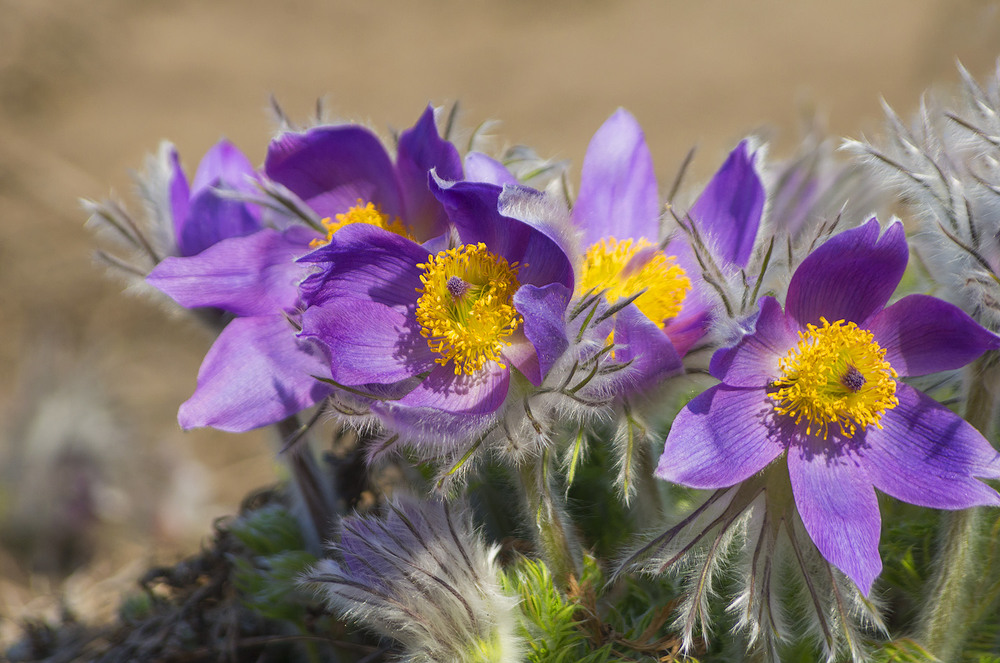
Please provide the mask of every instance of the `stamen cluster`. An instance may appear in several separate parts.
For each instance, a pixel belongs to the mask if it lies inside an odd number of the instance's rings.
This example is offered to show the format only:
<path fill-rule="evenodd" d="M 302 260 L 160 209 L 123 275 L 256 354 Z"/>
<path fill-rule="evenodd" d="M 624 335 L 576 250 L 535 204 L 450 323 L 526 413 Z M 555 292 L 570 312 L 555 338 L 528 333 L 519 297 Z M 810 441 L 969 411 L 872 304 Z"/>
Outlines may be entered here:
<path fill-rule="evenodd" d="M 886 351 L 875 342 L 871 332 L 860 328 L 853 322 L 837 321 L 831 324 L 823 317 L 820 326 L 809 324 L 806 332 L 799 332 L 799 342 L 779 363 L 783 376 L 772 383 L 768 394 L 776 403 L 775 412 L 795 418 L 796 423 L 807 420 L 807 434 L 820 433 L 827 439 L 830 424 L 837 424 L 843 437 L 852 438 L 857 431 L 871 425 L 881 428 L 880 420 L 883 414 L 900 403 L 895 394 L 897 372 L 883 359 Z"/>
<path fill-rule="evenodd" d="M 423 287 L 417 290 L 421 295 L 417 303 L 416 318 L 422 328 L 421 333 L 433 351 L 442 356 L 434 360 L 442 366 L 453 360 L 455 374 L 474 374 L 488 361 L 500 361 L 500 351 L 509 344 L 508 339 L 522 322 L 512 303 L 514 294 L 520 286 L 517 276 L 519 264 L 509 265 L 506 259 L 489 251 L 484 243 L 464 245 L 429 256 L 427 262 L 417 265 L 424 272 L 419 276 Z"/>
<path fill-rule="evenodd" d="M 365 203 L 362 199 L 358 199 L 356 205 L 352 207 L 345 213 L 337 214 L 334 222 L 328 217 L 320 221 L 327 233 L 325 238 L 312 240 L 309 244 L 310 248 L 317 248 L 327 245 L 331 241 L 333 234 L 345 226 L 356 223 L 362 223 L 376 226 L 407 238 L 413 239 L 406 227 L 398 217 L 390 221 L 388 215 L 382 213 L 378 206 L 371 202 Z"/>
<path fill-rule="evenodd" d="M 653 244 L 642 238 L 635 241 L 631 239 L 619 240 L 609 236 L 592 245 L 586 252 L 577 288 L 578 295 L 589 291 L 605 291 L 605 297 L 610 304 L 643 292 L 635 301 L 637 308 L 648 318 L 659 325 L 679 314 L 692 283 L 673 256 L 667 257 L 659 250 L 652 250 Z M 649 257 L 643 260 L 642 252 L 651 253 Z"/>

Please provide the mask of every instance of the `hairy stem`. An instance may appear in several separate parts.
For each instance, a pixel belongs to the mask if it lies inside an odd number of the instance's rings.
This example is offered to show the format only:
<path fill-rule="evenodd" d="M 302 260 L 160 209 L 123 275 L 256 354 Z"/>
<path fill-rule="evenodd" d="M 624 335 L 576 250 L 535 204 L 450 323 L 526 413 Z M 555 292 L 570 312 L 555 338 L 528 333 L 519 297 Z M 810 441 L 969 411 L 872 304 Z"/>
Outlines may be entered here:
<path fill-rule="evenodd" d="M 936 573 L 930 584 L 930 599 L 926 602 L 921 621 L 921 643 L 941 661 L 957 661 L 973 625 L 979 592 L 976 587 L 983 575 L 982 563 L 986 541 L 985 530 L 990 524 L 983 516 L 982 508 L 973 508 L 944 513 L 942 520 L 940 537 L 943 542 L 935 565 Z M 995 368 L 996 355 L 991 351 L 973 364 L 965 411 L 966 420 L 989 438 L 996 405 L 995 399 L 989 388 Z"/>
<path fill-rule="evenodd" d="M 582 568 L 582 554 L 580 544 L 560 494 L 553 488 L 552 473 L 553 465 L 548 451 L 544 451 L 539 457 L 527 460 L 519 469 L 529 520 L 535 524 L 535 535 L 539 551 L 551 571 L 557 587 L 566 590 L 571 575 L 580 579 Z"/>

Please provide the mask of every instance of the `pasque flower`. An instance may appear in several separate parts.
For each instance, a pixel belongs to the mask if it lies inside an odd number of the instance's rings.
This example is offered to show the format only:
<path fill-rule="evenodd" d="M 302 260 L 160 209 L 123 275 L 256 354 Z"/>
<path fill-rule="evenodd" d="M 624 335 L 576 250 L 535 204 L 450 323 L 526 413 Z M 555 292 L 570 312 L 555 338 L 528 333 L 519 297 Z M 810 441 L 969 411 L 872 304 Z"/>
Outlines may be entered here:
<path fill-rule="evenodd" d="M 563 328 L 563 312 L 574 281 L 570 261 L 558 242 L 539 227 L 501 212 L 515 199 L 541 196 L 533 190 L 481 182 L 448 182 L 434 178 L 430 186 L 446 210 L 456 232 L 457 244 L 437 251 L 380 228 L 359 224 L 342 230 L 302 261 L 321 268 L 303 282 L 302 337 L 319 340 L 327 349 L 331 361 L 327 371 L 335 383 L 356 394 L 371 394 L 366 403 L 385 428 L 406 440 L 443 450 L 485 429 L 506 400 L 513 368 L 536 386 L 565 347 Z"/>
<path fill-rule="evenodd" d="M 702 271 L 683 233 L 679 233 L 661 249 L 661 204 L 652 159 L 642 129 L 632 115 L 620 108 L 602 125 L 591 140 L 583 163 L 579 196 L 572 209 L 572 219 L 583 235 L 584 254 L 578 273 L 576 295 L 603 291 L 608 304 L 638 296 L 615 321 L 614 339 L 624 346 L 615 353 L 622 360 L 635 362 L 639 387 L 680 369 L 681 357 L 705 335 L 712 304 L 703 292 Z M 751 256 L 763 212 L 765 193 L 754 166 L 755 157 L 745 141 L 740 143 L 713 177 L 687 215 L 712 248 L 719 264 L 728 269 L 744 268 Z"/>
<path fill-rule="evenodd" d="M 908 254 L 902 223 L 892 223 L 881 237 L 878 221 L 874 220 L 833 237 L 804 260 L 791 278 L 784 309 L 774 297 L 762 297 L 755 330 L 713 356 L 709 370 L 721 382 L 691 401 L 674 421 L 656 472 L 661 479 L 697 488 L 721 488 L 742 483 L 774 462 L 785 462 L 794 502 L 804 527 L 825 559 L 845 573 L 866 596 L 881 568 L 878 546 L 881 525 L 875 489 L 912 504 L 944 509 L 1000 504 L 1000 495 L 976 478 L 1000 478 L 1000 458 L 981 434 L 951 411 L 899 379 L 962 367 L 989 349 L 1000 348 L 1000 340 L 952 304 L 925 295 L 910 295 L 886 307 L 905 270 Z"/>
<path fill-rule="evenodd" d="M 179 420 L 183 428 L 206 426 L 237 432 L 271 424 L 311 406 L 329 394 L 331 389 L 313 376 L 330 374 L 321 348 L 297 335 L 289 320 L 300 308 L 298 284 L 307 274 L 310 266 L 295 261 L 325 243 L 342 227 L 353 224 L 376 225 L 426 240 L 445 231 L 445 212 L 427 188 L 427 172 L 433 168 L 453 178 L 461 175 L 461 162 L 456 149 L 437 134 L 432 109 L 428 108 L 414 127 L 400 135 L 395 163 L 374 133 L 358 125 L 319 126 L 304 132 L 280 134 L 270 145 L 262 174 L 300 200 L 303 214 L 323 219 L 315 228 L 285 219 L 275 219 L 280 228 L 265 227 L 245 236 L 225 238 L 194 256 L 166 259 L 150 274 L 148 281 L 186 308 L 214 307 L 235 315 L 211 348 L 199 370 L 197 391 L 180 407 Z M 198 225 L 224 221 L 209 215 Z"/>

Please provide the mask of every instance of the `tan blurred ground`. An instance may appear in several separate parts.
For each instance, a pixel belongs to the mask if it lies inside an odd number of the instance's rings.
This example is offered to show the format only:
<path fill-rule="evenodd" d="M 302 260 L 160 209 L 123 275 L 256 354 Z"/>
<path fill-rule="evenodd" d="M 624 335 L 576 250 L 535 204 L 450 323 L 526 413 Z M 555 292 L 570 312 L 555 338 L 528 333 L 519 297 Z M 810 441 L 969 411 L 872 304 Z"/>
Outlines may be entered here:
<path fill-rule="evenodd" d="M 205 431 L 181 434 L 174 420 L 177 405 L 189 395 L 210 336 L 156 304 L 129 296 L 95 264 L 78 198 L 103 198 L 114 192 L 137 211 L 129 174 L 166 137 L 176 143 L 191 174 L 201 154 L 222 135 L 232 139 L 258 163 L 274 126 L 266 107 L 272 93 L 293 119 L 306 119 L 320 96 L 337 116 L 366 121 L 378 128 L 409 126 L 425 105 L 461 100 L 466 126 L 492 118 L 504 121 L 499 135 L 578 165 L 592 131 L 619 105 L 629 108 L 645 127 L 664 187 L 689 146 L 700 145 L 694 176 L 707 176 L 736 139 L 765 125 L 774 129 L 779 153 L 793 143 L 798 116 L 815 107 L 836 136 L 878 130 L 880 95 L 901 112 L 913 110 L 926 86 L 954 83 L 956 57 L 978 76 L 987 75 L 1000 51 L 1000 8 L 996 3 L 920 0 L 827 2 L 471 1 L 218 0 L 0 0 L 0 364 L 0 460 L 24 456 L 25 432 L 39 398 L 63 386 L 103 403 L 119 430 L 106 440 L 111 456 L 126 467 L 101 470 L 114 491 L 96 568 L 69 579 L 68 596 L 96 593 L 94 578 L 115 574 L 127 579 L 140 569 L 128 559 L 169 561 L 208 532 L 211 516 L 232 511 L 243 493 L 274 478 L 274 467 L 264 435 L 231 436 Z M 17 610 L 55 587 L 24 572 L 24 564 L 0 551 L 0 616 Z M 12 510 L 26 488 L 8 473 L 0 491 L 0 520 Z M 185 459 L 168 511 L 148 502 L 169 491 L 166 476 L 175 456 Z"/>

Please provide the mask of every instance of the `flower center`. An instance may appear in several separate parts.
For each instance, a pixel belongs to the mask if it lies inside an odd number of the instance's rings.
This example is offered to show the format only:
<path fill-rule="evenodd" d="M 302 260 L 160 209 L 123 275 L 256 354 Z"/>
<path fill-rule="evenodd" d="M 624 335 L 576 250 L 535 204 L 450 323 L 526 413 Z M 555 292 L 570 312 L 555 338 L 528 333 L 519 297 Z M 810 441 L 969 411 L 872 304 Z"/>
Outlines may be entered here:
<path fill-rule="evenodd" d="M 389 217 L 381 212 L 379 208 L 370 201 L 366 205 L 362 199 L 358 199 L 356 205 L 352 207 L 345 213 L 337 214 L 333 222 L 329 217 L 320 220 L 327 233 L 324 239 L 313 239 L 310 243 L 310 248 L 317 248 L 329 244 L 335 232 L 348 225 L 356 223 L 363 223 L 379 227 L 409 239 L 414 239 L 398 217 L 390 221 Z"/>
<path fill-rule="evenodd" d="M 420 277 L 423 287 L 416 290 L 420 295 L 417 303 L 416 318 L 422 327 L 421 333 L 428 341 L 429 348 L 442 356 L 434 360 L 441 365 L 453 360 L 455 374 L 474 374 L 489 360 L 500 361 L 500 350 L 510 344 L 508 339 L 520 324 L 522 318 L 513 307 L 512 299 L 520 284 L 517 277 L 518 263 L 511 265 L 505 259 L 490 252 L 483 243 L 465 245 L 429 256 L 427 262 L 416 265 L 424 271 Z"/>
<path fill-rule="evenodd" d="M 837 424 L 843 437 L 851 438 L 859 428 L 863 430 L 871 424 L 881 429 L 881 415 L 900 404 L 895 394 L 897 373 L 884 359 L 885 351 L 874 340 L 871 332 L 861 329 L 853 322 L 838 321 L 831 324 L 821 317 L 821 326 L 808 325 L 805 332 L 799 331 L 800 340 L 778 364 L 783 375 L 769 386 L 769 396 L 776 402 L 775 411 L 795 418 L 795 422 L 807 421 L 807 434 L 821 433 L 826 440 L 831 424 Z"/>
<path fill-rule="evenodd" d="M 679 314 L 686 296 L 691 287 L 691 282 L 683 268 L 676 264 L 676 258 L 666 256 L 645 238 L 634 242 L 630 239 L 620 241 L 612 237 L 601 240 L 590 247 L 586 253 L 577 288 L 577 296 L 590 291 L 605 291 L 605 299 L 611 304 L 645 290 L 634 302 L 640 311 L 659 326 Z"/>

